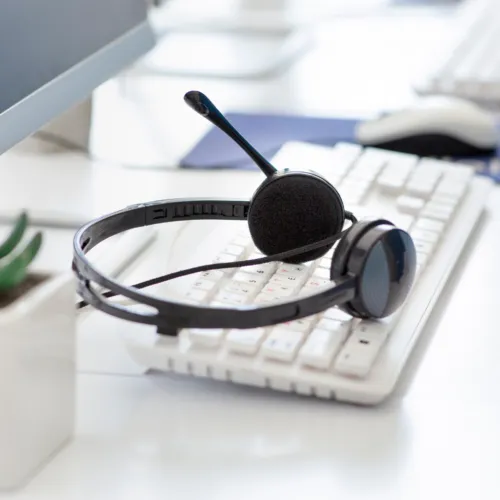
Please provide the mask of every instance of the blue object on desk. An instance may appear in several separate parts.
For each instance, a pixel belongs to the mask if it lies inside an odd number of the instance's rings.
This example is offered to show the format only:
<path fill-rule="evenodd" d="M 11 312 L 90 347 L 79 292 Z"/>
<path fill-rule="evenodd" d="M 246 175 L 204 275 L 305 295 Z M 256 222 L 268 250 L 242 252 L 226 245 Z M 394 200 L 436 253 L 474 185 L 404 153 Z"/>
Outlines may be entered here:
<path fill-rule="evenodd" d="M 227 113 L 226 117 L 237 130 L 262 154 L 269 160 L 273 157 L 284 143 L 288 141 L 302 141 L 331 146 L 342 141 L 352 142 L 356 125 L 359 120 L 353 119 L 338 119 L 289 115 Z M 182 168 L 208 169 L 257 169 L 253 163 L 239 146 L 214 126 L 179 163 Z"/>
<path fill-rule="evenodd" d="M 349 119 L 288 115 L 239 113 L 227 113 L 226 116 L 233 125 L 251 144 L 270 161 L 284 143 L 290 141 L 303 141 L 321 145 L 332 146 L 339 142 L 355 142 L 355 129 L 361 119 Z M 205 135 L 195 146 L 180 162 L 180 167 L 188 169 L 222 169 L 257 170 L 257 168 L 240 147 L 215 127 L 211 127 Z M 467 158 L 466 162 L 474 164 L 478 174 L 487 176 L 500 184 L 499 149 L 496 161 L 491 158 Z M 304 169 L 312 169 L 312 165 L 304 165 Z M 459 157 L 454 161 L 462 161 Z"/>

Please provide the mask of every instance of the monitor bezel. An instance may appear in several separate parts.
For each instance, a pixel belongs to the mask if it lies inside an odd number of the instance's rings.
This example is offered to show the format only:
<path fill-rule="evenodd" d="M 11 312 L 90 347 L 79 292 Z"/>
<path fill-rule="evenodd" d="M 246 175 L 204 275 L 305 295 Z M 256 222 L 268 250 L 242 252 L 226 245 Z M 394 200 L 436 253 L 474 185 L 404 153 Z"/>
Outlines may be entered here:
<path fill-rule="evenodd" d="M 65 112 L 87 99 L 97 87 L 114 77 L 127 67 L 135 62 L 153 48 L 156 42 L 155 36 L 147 19 L 139 24 L 106 46 L 102 48 L 26 97 L 0 114 L 0 154 L 4 153 L 23 140 L 36 132 L 45 125 Z"/>

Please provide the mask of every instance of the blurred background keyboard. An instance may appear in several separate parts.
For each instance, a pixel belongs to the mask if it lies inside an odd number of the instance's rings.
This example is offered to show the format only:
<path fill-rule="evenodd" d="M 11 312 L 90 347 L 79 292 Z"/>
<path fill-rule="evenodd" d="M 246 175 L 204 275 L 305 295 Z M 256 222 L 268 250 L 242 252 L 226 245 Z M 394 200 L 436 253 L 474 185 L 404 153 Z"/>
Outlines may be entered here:
<path fill-rule="evenodd" d="M 456 20 L 456 36 L 452 37 L 452 42 L 446 44 L 443 51 L 438 47 L 439 56 L 432 68 L 415 86 L 416 90 L 421 94 L 441 94 L 455 96 L 472 100 L 480 103 L 500 105 L 500 2 L 496 0 L 476 0 L 465 5 L 463 10 Z"/>
<path fill-rule="evenodd" d="M 391 394 L 413 348 L 484 208 L 493 181 L 476 175 L 472 167 L 443 161 L 341 143 L 332 148 L 297 142 L 286 143 L 272 161 L 279 168 L 301 169 L 305 165 L 311 165 L 338 188 L 348 210 L 352 210 L 357 217 L 385 217 L 411 233 L 417 248 L 418 277 L 410 298 L 398 313 L 381 321 L 359 321 L 335 307 L 317 315 L 273 327 L 244 330 L 206 329 L 184 329 L 177 338 L 158 335 L 129 337 L 126 342 L 134 359 L 147 368 L 216 379 L 318 397 L 365 404 L 377 404 Z M 268 304 L 315 292 L 321 287 L 333 286 L 329 279 L 332 251 L 322 258 L 302 265 L 279 263 L 209 272 L 183 279 L 183 290 L 176 289 L 175 279 L 170 284 L 183 299 L 198 304 L 235 308 L 252 303 L 262 308 Z M 222 222 L 218 233 L 197 245 L 202 251 L 201 262 L 228 262 L 261 256 L 253 244 L 245 223 L 235 224 L 230 232 L 228 222 Z M 185 268 L 193 265 L 186 254 Z"/>

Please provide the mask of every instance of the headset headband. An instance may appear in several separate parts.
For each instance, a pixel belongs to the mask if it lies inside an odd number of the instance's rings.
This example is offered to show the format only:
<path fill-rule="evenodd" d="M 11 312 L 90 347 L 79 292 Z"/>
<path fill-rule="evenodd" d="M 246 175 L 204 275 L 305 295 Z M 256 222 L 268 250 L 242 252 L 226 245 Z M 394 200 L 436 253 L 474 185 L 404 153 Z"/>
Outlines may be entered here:
<path fill-rule="evenodd" d="M 295 299 L 276 302 L 271 305 L 245 305 L 227 308 L 193 305 L 171 300 L 159 299 L 141 292 L 135 287 L 128 287 L 102 275 L 87 259 L 86 252 L 108 238 L 125 231 L 140 227 L 168 222 L 206 219 L 247 220 L 250 201 L 203 199 L 173 199 L 133 205 L 90 222 L 82 227 L 74 236 L 74 254 L 73 267 L 78 280 L 78 292 L 85 302 L 106 313 L 125 320 L 157 326 L 157 333 L 176 336 L 180 328 L 235 328 L 240 329 L 260 327 L 295 320 L 319 313 L 340 302 L 347 302 L 355 297 L 356 278 L 348 278 L 323 289 L 316 294 Z M 112 295 L 122 295 L 139 303 L 154 308 L 157 312 L 133 312 L 126 307 L 109 301 L 106 296 L 93 289 L 92 282 L 109 290 Z M 326 239 L 307 246 L 313 248 L 324 246 Z M 353 222 L 357 221 L 351 212 L 346 212 L 346 218 Z M 332 243 L 344 234 L 340 233 L 327 239 Z M 223 265 L 219 267 L 236 267 L 237 263 L 233 265 Z"/>

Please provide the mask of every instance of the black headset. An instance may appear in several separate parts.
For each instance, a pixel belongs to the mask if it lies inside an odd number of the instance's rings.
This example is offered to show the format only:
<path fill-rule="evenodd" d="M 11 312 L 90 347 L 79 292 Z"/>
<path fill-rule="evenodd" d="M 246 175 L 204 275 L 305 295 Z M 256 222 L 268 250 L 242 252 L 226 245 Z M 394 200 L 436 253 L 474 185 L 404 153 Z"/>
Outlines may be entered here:
<path fill-rule="evenodd" d="M 202 92 L 190 91 L 184 97 L 187 104 L 218 127 L 241 146 L 266 176 L 250 200 L 164 200 L 133 205 L 90 222 L 79 229 L 74 238 L 74 254 L 73 267 L 78 283 L 78 292 L 83 300 L 78 307 L 90 305 L 106 313 L 122 319 L 156 326 L 159 334 L 176 336 L 181 328 L 252 328 L 273 325 L 317 314 L 335 305 L 355 317 L 366 319 L 378 319 L 391 315 L 402 306 L 411 290 L 416 272 L 416 250 L 410 235 L 387 220 L 381 219 L 358 221 L 352 213 L 345 210 L 340 194 L 326 179 L 311 171 L 278 171 L 237 132 L 208 98 Z M 86 258 L 86 253 L 105 239 L 129 229 L 168 222 L 201 219 L 246 220 L 254 245 L 267 257 L 237 262 L 210 264 L 172 273 L 127 287 L 101 274 Z M 197 305 L 161 299 L 142 293 L 140 289 L 193 273 L 219 269 L 241 267 L 276 261 L 300 263 L 320 258 L 328 252 L 338 240 L 330 270 L 331 285 L 313 294 L 262 305 L 221 306 Z M 108 299 L 116 295 L 124 296 L 138 303 L 153 308 L 152 312 L 138 312 Z M 109 291 L 96 291 L 93 283 Z M 344 229 L 346 220 L 351 222 L 349 229 Z"/>

